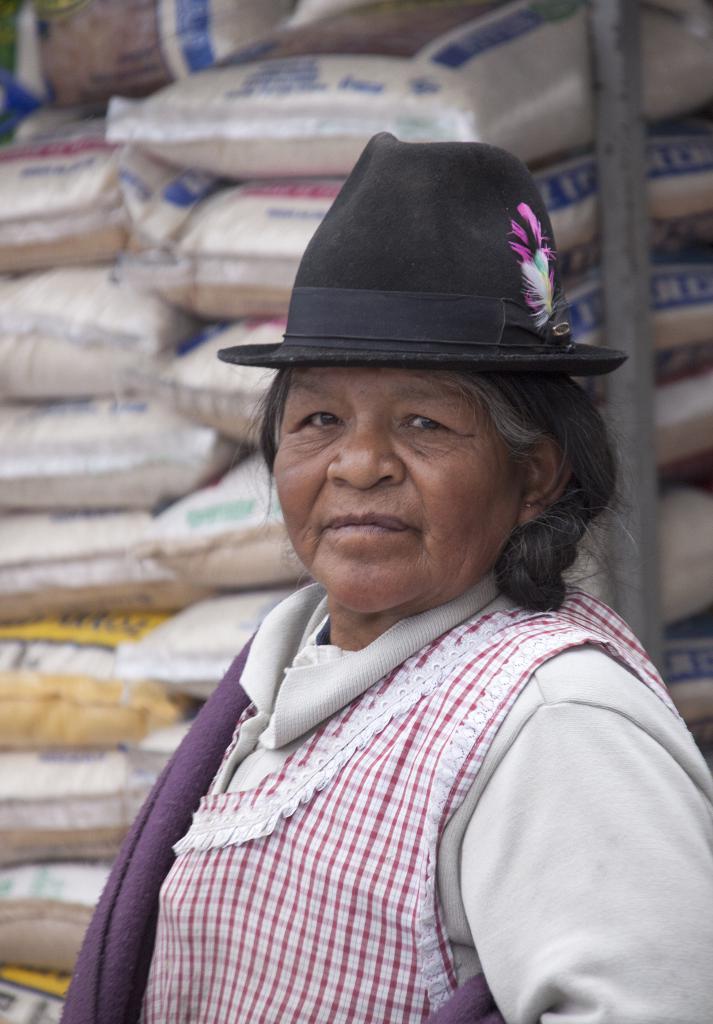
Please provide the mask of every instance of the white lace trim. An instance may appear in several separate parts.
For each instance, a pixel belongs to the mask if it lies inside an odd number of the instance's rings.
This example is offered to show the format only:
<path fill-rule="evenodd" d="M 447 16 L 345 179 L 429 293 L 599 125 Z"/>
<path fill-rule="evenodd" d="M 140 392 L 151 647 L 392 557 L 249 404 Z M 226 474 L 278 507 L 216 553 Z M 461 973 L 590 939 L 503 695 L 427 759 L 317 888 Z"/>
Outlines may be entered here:
<path fill-rule="evenodd" d="M 489 728 L 492 739 L 513 704 L 532 674 L 530 670 L 541 658 L 562 648 L 593 641 L 597 634 L 569 626 L 556 634 L 527 638 L 516 653 L 501 665 L 474 709 L 460 724 L 440 762 L 433 784 L 433 794 L 425 820 L 425 838 L 427 850 L 423 897 L 417 922 L 417 944 L 424 978 L 433 1012 L 452 994 L 453 988 L 449 980 L 439 939 L 439 922 L 440 910 L 437 897 L 437 854 L 442 819 L 458 773 L 493 715 L 509 693 L 509 698 Z M 490 744 L 486 742 L 459 785 L 460 799 L 472 785 Z M 518 619 L 512 626 L 516 634 L 523 621 Z M 453 811 L 461 801 L 457 799 Z"/>
<path fill-rule="evenodd" d="M 478 646 L 459 647 L 459 642 L 468 623 L 454 629 L 452 633 L 420 668 L 416 664 L 422 655 L 420 651 L 403 663 L 388 686 L 376 695 L 384 680 L 379 681 L 367 690 L 353 721 L 343 729 L 341 735 L 325 735 L 314 753 L 305 765 L 287 772 L 277 792 L 268 796 L 258 795 L 254 806 L 247 806 L 242 793 L 224 794 L 235 807 L 226 806 L 209 810 L 201 807 L 195 812 L 190 830 L 172 847 L 177 855 L 193 850 L 205 850 L 243 844 L 272 833 L 281 819 L 290 817 L 317 792 L 322 790 L 333 781 L 345 765 L 393 720 L 405 714 L 419 701 L 439 688 L 462 661 L 475 659 L 483 645 L 497 632 L 512 623 L 512 615 L 497 613 L 484 621 L 481 628 L 470 638 L 478 640 Z"/>

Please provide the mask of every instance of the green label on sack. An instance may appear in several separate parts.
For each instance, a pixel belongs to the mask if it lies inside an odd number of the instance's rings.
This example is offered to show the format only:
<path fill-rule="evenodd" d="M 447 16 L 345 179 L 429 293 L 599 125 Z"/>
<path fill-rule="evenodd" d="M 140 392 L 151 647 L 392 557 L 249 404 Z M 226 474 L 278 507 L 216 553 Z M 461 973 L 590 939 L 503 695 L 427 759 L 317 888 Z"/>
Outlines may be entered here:
<path fill-rule="evenodd" d="M 203 526 L 226 522 L 240 522 L 249 517 L 254 511 L 256 504 L 255 499 L 239 499 L 202 509 L 196 509 L 188 511 L 186 516 L 188 525 L 192 528 L 199 528 Z"/>

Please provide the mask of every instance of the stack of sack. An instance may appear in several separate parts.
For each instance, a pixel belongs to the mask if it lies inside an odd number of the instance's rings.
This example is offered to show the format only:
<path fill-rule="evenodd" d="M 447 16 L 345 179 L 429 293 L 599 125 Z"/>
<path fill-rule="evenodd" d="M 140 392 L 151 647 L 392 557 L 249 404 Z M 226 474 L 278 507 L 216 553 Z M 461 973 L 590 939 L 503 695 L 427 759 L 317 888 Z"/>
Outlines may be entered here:
<path fill-rule="evenodd" d="M 120 262 L 118 275 L 197 316 L 218 319 L 255 316 L 284 317 L 299 257 L 368 138 L 377 130 L 389 130 L 405 141 L 482 140 L 510 148 L 533 167 L 552 217 L 578 341 L 603 343 L 603 305 L 599 270 L 597 172 L 594 152 L 593 97 L 585 2 L 431 3 L 361 7 L 350 0 L 301 0 L 289 21 L 221 66 L 164 87 L 145 99 L 114 98 L 109 106 L 107 139 L 122 144 L 122 182 L 132 225 L 130 251 Z M 667 623 L 713 602 L 713 574 L 699 593 L 679 560 L 669 572 L 677 536 L 689 529 L 689 501 L 701 498 L 701 486 L 713 473 L 713 123 L 701 114 L 713 97 L 713 14 L 702 0 L 667 0 L 642 6 L 643 109 L 649 126 L 647 151 L 653 266 L 650 283 L 656 375 L 657 461 L 663 479 L 687 488 L 662 495 L 662 592 Z M 699 564 L 707 564 L 712 552 L 710 534 L 696 531 Z M 156 380 L 154 394 L 174 387 L 165 377 Z"/>
<path fill-rule="evenodd" d="M 650 281 L 653 356 L 656 375 L 657 460 L 662 477 L 668 480 L 704 480 L 713 473 L 713 336 L 711 315 L 713 302 L 713 122 L 693 119 L 651 128 L 646 146 L 652 258 Z M 537 173 L 538 183 L 547 199 L 562 254 L 570 301 L 573 329 L 579 341 L 595 344 L 603 343 L 604 312 L 598 264 L 596 160 L 591 153 Z"/>
<path fill-rule="evenodd" d="M 25 117 L 12 140 L 0 148 L 0 184 L 4 200 L 0 218 L 0 965 L 0 1004 L 11 1021 L 58 1020 L 65 983 L 120 842 L 160 771 L 184 735 L 197 709 L 266 612 L 288 593 L 302 570 L 289 552 L 281 516 L 266 475 L 254 460 L 253 414 L 270 378 L 267 374 L 216 374 L 216 348 L 261 332 L 271 339 L 283 326 L 269 318 L 211 328 L 187 309 L 120 278 L 115 269 L 135 240 L 120 146 L 106 140 L 103 116 L 109 95 L 120 90 L 137 96 L 213 62 L 272 27 L 288 10 L 282 0 L 240 3 L 214 0 L 200 5 L 202 28 L 187 3 L 147 5 L 126 33 L 124 4 L 91 2 L 56 17 L 48 4 L 35 40 L 41 76 L 55 103 Z M 20 104 L 27 61 L 2 71 L 3 99 L 16 122 L 40 102 Z M 178 667 L 169 678 L 146 654 L 142 670 L 132 650 L 155 635 L 153 655 Z M 188 607 L 198 615 L 198 633 L 182 625 L 170 628 L 178 610 Z M 171 194 L 200 187 L 186 174 Z M 202 614 L 203 599 L 220 590 L 227 593 Z"/>
<path fill-rule="evenodd" d="M 651 127 L 647 141 L 648 185 L 652 255 L 650 286 L 653 357 L 657 384 L 655 403 L 657 456 L 661 485 L 659 512 L 660 596 L 665 627 L 663 671 L 675 702 L 702 748 L 713 750 L 713 459 L 713 181 L 713 122 L 685 119 L 671 125 Z M 538 183 L 548 203 L 568 276 L 573 328 L 580 342 L 603 343 L 604 310 L 598 269 L 596 161 L 591 153 L 538 172 Z"/>
<path fill-rule="evenodd" d="M 129 748 L 157 730 L 176 729 L 189 712 L 189 700 L 146 678 L 130 683 L 120 677 L 116 667 L 117 647 L 139 642 L 167 620 L 166 613 L 127 613 L 117 614 L 68 614 L 0 625 L 0 959 L 36 969 L 70 971 L 92 911 L 120 843 L 157 774 L 158 765 L 136 764 Z"/>
<path fill-rule="evenodd" d="M 188 729 L 199 698 L 205 699 L 266 613 L 290 592 L 282 589 L 229 595 L 197 603 L 175 616 L 163 612 L 68 615 L 0 625 L 0 960 L 40 970 L 71 971 L 94 907 L 123 837 L 157 777 Z"/>
<path fill-rule="evenodd" d="M 267 475 L 255 453 L 255 415 L 272 374 L 217 362 L 222 346 L 279 342 L 298 260 L 370 136 L 385 129 L 405 141 L 480 140 L 506 146 L 532 165 L 548 202 L 572 296 L 574 325 L 582 341 L 600 332 L 592 76 L 585 0 L 519 0 L 362 4 L 347 0 L 231 0 L 173 0 L 144 4 L 128 25 L 119 0 L 95 0 L 57 13 L 45 3 L 34 55 L 51 102 L 24 119 L 12 145 L 0 149 L 0 181 L 8 198 L 0 215 L 0 616 L 0 693 L 10 725 L 0 736 L 0 958 L 38 969 L 71 970 L 79 941 L 117 845 L 155 777 L 203 701 L 261 620 L 301 579 Z M 713 373 L 713 335 L 708 336 L 707 252 L 694 263 L 686 251 L 713 239 L 713 135 L 708 123 L 686 121 L 664 131 L 658 121 L 684 117 L 713 100 L 709 7 L 700 0 L 664 0 L 642 5 L 646 116 L 653 127 L 649 147 L 651 209 L 657 246 L 667 253 L 651 281 L 661 391 Z M 705 407 L 695 392 L 688 402 L 674 395 L 659 425 L 660 465 L 681 480 L 705 451 Z M 668 619 L 681 619 L 713 602 L 699 549 L 693 560 L 702 573 L 694 596 L 692 572 L 663 569 Z M 691 486 L 664 497 L 664 559 L 681 533 L 680 517 L 713 495 Z M 62 996 L 62 982 L 51 978 L 35 997 L 49 1020 Z M 22 984 L 12 972 L 0 975 L 0 999 Z M 679 701 L 702 738 L 699 703 Z M 687 519 L 686 536 L 709 542 Z"/>
<path fill-rule="evenodd" d="M 180 607 L 201 594 L 149 560 L 140 565 L 126 553 L 158 504 L 177 499 L 216 477 L 235 459 L 235 447 L 213 428 L 191 421 L 130 384 L 127 373 L 148 372 L 198 330 L 197 322 L 163 300 L 115 279 L 113 263 L 128 240 L 128 221 L 120 187 L 117 148 L 103 140 L 103 124 L 79 123 L 54 134 L 0 148 L 0 182 L 6 201 L 0 216 L 0 309 L 0 510 L 4 527 L 0 541 L 0 618 L 49 611 L 121 607 Z M 66 563 L 81 564 L 83 571 L 66 573 Z"/>

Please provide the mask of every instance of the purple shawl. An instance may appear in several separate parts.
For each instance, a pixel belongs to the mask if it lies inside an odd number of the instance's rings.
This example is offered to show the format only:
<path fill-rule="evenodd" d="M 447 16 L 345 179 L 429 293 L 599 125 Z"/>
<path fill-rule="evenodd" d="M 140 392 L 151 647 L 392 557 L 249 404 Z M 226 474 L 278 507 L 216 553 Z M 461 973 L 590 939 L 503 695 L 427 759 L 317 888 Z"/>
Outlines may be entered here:
<path fill-rule="evenodd" d="M 160 887 L 173 862 L 172 845 L 184 835 L 190 825 L 192 814 L 214 777 L 232 737 L 237 720 L 249 701 L 239 683 L 249 648 L 249 643 L 230 667 L 224 679 L 198 715 L 193 726 L 156 783 L 125 840 L 85 937 L 63 1011 L 62 1024 L 138 1024 L 154 943 Z M 463 984 L 430 1020 L 428 1024 L 505 1024 L 481 975 Z"/>

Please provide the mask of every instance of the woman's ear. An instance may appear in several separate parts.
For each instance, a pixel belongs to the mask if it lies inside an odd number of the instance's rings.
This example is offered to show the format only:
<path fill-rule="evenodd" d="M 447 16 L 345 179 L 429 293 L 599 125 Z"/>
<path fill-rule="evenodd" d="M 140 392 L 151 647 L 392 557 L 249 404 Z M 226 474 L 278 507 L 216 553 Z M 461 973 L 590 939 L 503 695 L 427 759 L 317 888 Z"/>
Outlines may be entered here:
<path fill-rule="evenodd" d="M 538 441 L 528 456 L 525 466 L 522 501 L 518 523 L 521 525 L 535 518 L 560 498 L 571 476 L 571 468 L 558 444 L 552 438 L 544 437 Z"/>

